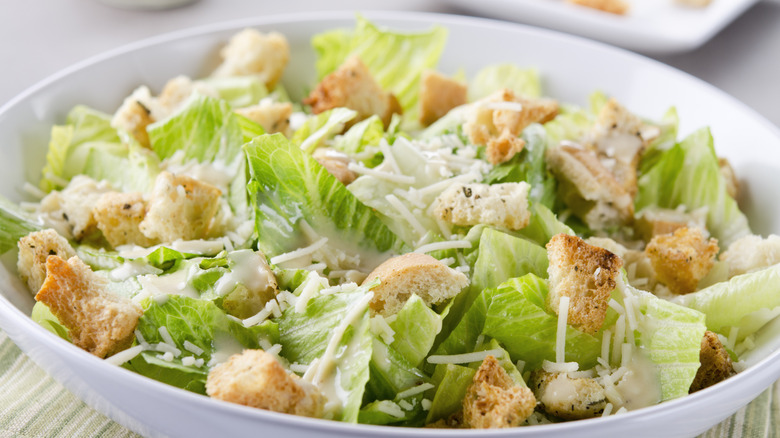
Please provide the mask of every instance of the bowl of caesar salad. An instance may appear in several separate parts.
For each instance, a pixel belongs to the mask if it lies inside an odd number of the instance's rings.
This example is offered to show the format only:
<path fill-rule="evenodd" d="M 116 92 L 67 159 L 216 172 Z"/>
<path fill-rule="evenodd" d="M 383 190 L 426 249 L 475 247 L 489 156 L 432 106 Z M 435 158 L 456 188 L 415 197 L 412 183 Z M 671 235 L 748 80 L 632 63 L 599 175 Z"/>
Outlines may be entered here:
<path fill-rule="evenodd" d="M 780 205 L 768 188 L 778 184 L 779 130 L 740 103 L 703 82 L 654 61 L 598 43 L 535 28 L 480 19 L 431 14 L 350 12 L 254 18 L 182 31 L 126 46 L 78 64 L 40 83 L 0 108 L 2 162 L 0 326 L 33 360 L 91 406 L 143 436 L 237 435 L 260 429 L 299 436 L 560 435 L 694 436 L 731 415 L 778 379 L 780 289 Z"/>

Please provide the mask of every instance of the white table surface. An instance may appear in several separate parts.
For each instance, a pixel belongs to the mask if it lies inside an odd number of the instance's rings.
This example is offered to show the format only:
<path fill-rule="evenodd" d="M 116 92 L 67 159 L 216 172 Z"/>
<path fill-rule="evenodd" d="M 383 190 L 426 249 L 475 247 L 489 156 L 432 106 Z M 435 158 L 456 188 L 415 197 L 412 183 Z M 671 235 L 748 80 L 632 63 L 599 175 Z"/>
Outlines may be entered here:
<path fill-rule="evenodd" d="M 136 40 L 183 28 L 255 15 L 286 13 L 303 10 L 337 10 L 402 9 L 457 13 L 463 12 L 448 6 L 447 1 L 383 0 L 285 0 L 276 2 L 249 0 L 200 0 L 188 6 L 164 11 L 138 11 L 117 9 L 100 3 L 96 0 L 0 0 L 0 105 L 28 87 L 58 70 L 85 58 Z M 694 52 L 654 57 L 661 61 L 679 68 L 720 88 L 747 104 L 776 125 L 780 127 L 780 0 L 764 0 L 749 10 L 709 42 Z"/>

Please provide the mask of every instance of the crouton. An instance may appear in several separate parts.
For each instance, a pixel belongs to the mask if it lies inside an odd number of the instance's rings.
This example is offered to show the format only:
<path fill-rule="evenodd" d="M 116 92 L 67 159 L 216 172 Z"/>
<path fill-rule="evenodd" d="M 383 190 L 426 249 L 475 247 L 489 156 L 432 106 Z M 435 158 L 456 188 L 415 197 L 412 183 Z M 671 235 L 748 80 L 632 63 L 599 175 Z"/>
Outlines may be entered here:
<path fill-rule="evenodd" d="M 525 140 L 511 134 L 506 130 L 498 137 L 489 138 L 486 148 L 486 157 L 489 163 L 496 165 L 506 162 L 522 151 L 525 146 Z"/>
<path fill-rule="evenodd" d="M 115 248 L 120 245 L 131 244 L 148 247 L 156 243 L 155 239 L 150 239 L 140 231 L 139 226 L 146 214 L 146 204 L 141 193 L 131 193 L 109 192 L 103 194 L 98 200 L 93 209 L 93 214 L 97 223 L 97 227 L 103 234 L 110 245 Z"/>
<path fill-rule="evenodd" d="M 691 7 L 697 7 L 699 8 L 708 6 L 711 2 L 713 0 L 676 0 L 676 3 L 680 5 Z"/>
<path fill-rule="evenodd" d="M 739 182 L 735 172 L 729 161 L 725 158 L 719 157 L 718 161 L 719 167 L 720 172 L 724 179 L 726 184 L 726 188 L 727 192 L 732 198 L 737 199 L 739 192 Z"/>
<path fill-rule="evenodd" d="M 422 73 L 420 87 L 420 103 L 421 107 L 420 116 L 421 125 L 428 126 L 446 114 L 452 109 L 456 107 L 467 103 L 467 85 L 461 82 L 447 77 L 437 72 L 431 70 L 427 70 Z"/>
<path fill-rule="evenodd" d="M 338 107 L 347 107 L 359 113 L 351 123 L 355 123 L 376 114 L 380 117 L 385 127 L 389 126 L 393 113 L 402 114 L 401 106 L 393 94 L 385 92 L 374 79 L 366 66 L 356 55 L 348 59 L 335 71 L 327 75 L 308 96 L 303 102 L 311 107 L 313 112 L 317 114 Z"/>
<path fill-rule="evenodd" d="M 609 170 L 605 168 L 593 151 L 566 145 L 548 149 L 546 153 L 547 165 L 559 182 L 558 192 L 565 203 L 571 208 L 572 212 L 585 222 L 590 228 L 599 230 L 611 227 L 629 224 L 633 221 L 634 206 L 632 197 L 616 179 Z"/>
<path fill-rule="evenodd" d="M 72 179 L 62 191 L 54 191 L 48 194 L 40 203 L 39 212 L 47 215 L 54 222 L 60 222 L 64 220 L 71 234 L 75 239 L 80 240 L 97 231 L 97 224 L 93 212 L 93 207 L 102 194 L 113 190 L 106 181 L 98 182 L 84 175 L 78 175 Z"/>
<path fill-rule="evenodd" d="M 323 411 L 325 399 L 316 387 L 287 372 L 274 356 L 261 350 L 244 350 L 242 354 L 231 355 L 227 362 L 218 365 L 209 372 L 206 384 L 206 392 L 212 398 L 256 408 L 284 413 L 310 417 L 320 417 Z"/>
<path fill-rule="evenodd" d="M 177 111 L 188 98 L 195 92 L 205 96 L 219 98 L 219 92 L 202 81 L 193 81 L 188 76 L 180 75 L 169 80 L 165 85 L 156 100 L 148 106 L 151 111 L 152 117 L 156 120 L 162 120 L 168 117 Z"/>
<path fill-rule="evenodd" d="M 429 305 L 437 304 L 455 296 L 468 285 L 468 279 L 464 274 L 447 266 L 438 260 L 426 254 L 408 253 L 401 256 L 394 257 L 377 266 L 366 278 L 362 284 L 367 284 L 379 277 L 381 284 L 372 289 L 374 296 L 370 302 L 370 306 L 373 312 L 388 316 L 397 313 L 414 293 Z"/>
<path fill-rule="evenodd" d="M 528 99 L 516 96 L 512 90 L 502 89 L 474 103 L 463 126 L 464 131 L 472 144 L 490 146 L 491 139 L 504 139 L 493 143 L 493 149 L 502 150 L 507 153 L 498 153 L 494 150 L 489 156 L 491 163 L 495 165 L 508 160 L 521 151 L 524 143 L 515 142 L 509 147 L 508 139 L 518 137 L 526 127 L 533 123 L 544 123 L 554 118 L 558 113 L 558 105 L 556 101 L 549 99 Z"/>
<path fill-rule="evenodd" d="M 103 358 L 128 348 L 132 343 L 138 321 L 143 312 L 140 306 L 128 299 L 108 291 L 107 280 L 95 273 L 77 257 L 71 257 L 67 261 L 56 255 L 50 255 L 46 261 L 46 279 L 35 297 L 36 300 L 45 304 L 57 318 L 62 325 L 66 327 L 73 344 L 96 356 Z"/>
<path fill-rule="evenodd" d="M 518 230 L 527 226 L 530 220 L 530 213 L 528 209 L 528 194 L 530 187 L 525 181 L 518 183 L 507 183 L 490 185 L 477 183 L 452 185 L 438 196 L 434 203 L 434 214 L 443 221 L 457 225 L 466 226 L 481 224 L 493 225 L 513 230 Z"/>
<path fill-rule="evenodd" d="M 707 240 L 700 229 L 684 227 L 676 230 L 673 234 L 655 236 L 648 244 L 645 251 L 650 259 L 659 281 L 665 285 L 675 294 L 685 294 L 695 291 L 700 280 L 707 274 L 714 264 L 715 258 L 719 250 L 716 239 L 712 238 Z"/>
<path fill-rule="evenodd" d="M 30 291 L 34 294 L 38 292 L 44 282 L 46 275 L 46 260 L 49 255 L 58 255 L 64 259 L 68 259 L 76 255 L 74 250 L 66 239 L 52 229 L 45 230 L 32 232 L 20 239 L 17 243 L 19 249 L 17 266 L 21 279 L 26 282 Z"/>
<path fill-rule="evenodd" d="M 729 355 L 716 334 L 710 331 L 706 331 L 701 343 L 700 360 L 700 366 L 692 383 L 689 392 L 692 393 L 711 386 L 732 376 L 735 372 Z"/>
<path fill-rule="evenodd" d="M 637 169 L 642 153 L 649 142 L 660 134 L 660 130 L 656 127 L 645 125 L 640 118 L 630 112 L 613 98 L 606 103 L 601 110 L 585 145 L 595 150 L 605 168 L 611 172 L 616 179 L 632 197 L 637 193 Z"/>
<path fill-rule="evenodd" d="M 731 277 L 763 269 L 774 265 L 780 263 L 780 236 L 772 234 L 763 240 L 761 236 L 753 235 L 748 235 L 736 240 L 730 244 L 727 250 L 720 254 L 719 259 L 729 264 L 729 276 Z"/>
<path fill-rule="evenodd" d="M 536 370 L 531 375 L 529 385 L 546 413 L 567 420 L 575 420 L 595 417 L 602 414 L 607 403 L 605 390 L 597 381 L 591 378 L 570 378 L 564 373 L 552 373 L 541 370 Z"/>
<path fill-rule="evenodd" d="M 146 216 L 139 225 L 141 232 L 150 239 L 156 239 L 163 242 L 170 242 L 178 239 L 189 240 L 200 239 L 207 235 L 213 219 L 218 210 L 221 191 L 212 185 L 184 175 L 174 175 L 169 172 L 165 171 L 158 175 L 148 203 Z"/>
<path fill-rule="evenodd" d="M 289 44 L 284 36 L 278 32 L 261 33 L 254 29 L 245 29 L 232 37 L 229 42 L 220 52 L 223 60 L 213 73 L 214 77 L 248 76 L 256 76 L 265 84 L 268 89 L 273 89 L 280 78 L 289 60 L 290 54 Z"/>
<path fill-rule="evenodd" d="M 146 104 L 146 102 L 153 100 L 147 87 L 140 87 L 124 100 L 111 119 L 111 126 L 128 132 L 141 145 L 150 149 L 150 140 L 146 128 L 156 120 L 151 115 L 151 110 Z"/>
<path fill-rule="evenodd" d="M 266 132 L 270 134 L 275 133 L 290 134 L 290 117 L 292 113 L 292 104 L 288 102 L 277 103 L 267 100 L 263 100 L 260 104 L 237 109 L 235 112 L 261 125 Z"/>
<path fill-rule="evenodd" d="M 686 227 L 691 228 L 700 228 L 706 235 L 706 209 L 699 209 L 689 212 L 673 209 L 652 208 L 641 211 L 636 220 L 634 227 L 637 235 L 647 243 L 654 237 L 658 235 L 671 234 L 678 229 Z"/>
<path fill-rule="evenodd" d="M 468 388 L 462 403 L 463 407 L 463 426 L 475 429 L 506 428 L 520 426 L 534 411 L 536 404 L 536 400 L 533 393 L 529 388 L 516 385 L 494 356 L 490 355 L 485 358 L 474 377 L 472 383 Z"/>
<path fill-rule="evenodd" d="M 574 4 L 591 8 L 614 14 L 623 15 L 627 13 L 629 8 L 629 4 L 623 0 L 567 0 L 568 3 Z"/>
<path fill-rule="evenodd" d="M 348 168 L 351 159 L 345 154 L 331 148 L 317 148 L 312 154 L 316 161 L 322 165 L 327 171 L 345 185 L 348 185 L 354 181 L 358 175 L 353 171 Z"/>
<path fill-rule="evenodd" d="M 549 262 L 548 272 L 549 280 L 549 292 L 547 298 L 547 308 L 558 315 L 560 298 L 565 296 L 570 298 L 567 323 L 586 333 L 593 334 L 600 329 L 605 318 L 611 292 L 616 288 L 619 271 L 622 266 L 622 260 L 614 254 L 604 249 L 587 244 L 580 237 L 564 234 L 557 234 L 546 245 Z"/>

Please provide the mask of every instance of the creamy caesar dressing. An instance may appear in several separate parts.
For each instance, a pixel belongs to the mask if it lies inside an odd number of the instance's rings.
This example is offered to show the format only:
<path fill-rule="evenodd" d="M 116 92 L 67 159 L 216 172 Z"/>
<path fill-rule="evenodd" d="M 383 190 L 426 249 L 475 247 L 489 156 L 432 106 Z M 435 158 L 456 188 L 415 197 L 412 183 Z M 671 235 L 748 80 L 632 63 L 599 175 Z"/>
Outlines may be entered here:
<path fill-rule="evenodd" d="M 150 274 L 137 276 L 137 280 L 141 284 L 142 290 L 139 294 L 145 293 L 149 296 L 172 295 L 181 295 L 196 299 L 200 298 L 200 294 L 188 283 L 188 270 L 184 269 L 180 269 L 172 273 L 164 275 L 156 275 Z"/>
<path fill-rule="evenodd" d="M 641 350 L 637 349 L 632 353 L 630 363 L 626 366 L 627 370 L 615 387 L 623 400 L 622 406 L 629 410 L 633 410 L 657 404 L 661 401 L 661 392 L 660 383 L 653 363 Z"/>
<path fill-rule="evenodd" d="M 213 352 L 207 365 L 211 367 L 215 366 L 228 360 L 230 356 L 240 354 L 243 352 L 244 348 L 234 337 L 227 333 L 217 332 L 212 341 Z"/>
<path fill-rule="evenodd" d="M 160 275 L 163 271 L 150 265 L 142 260 L 126 260 L 122 265 L 110 271 L 109 278 L 113 281 L 121 282 L 131 278 L 143 275 Z"/>
<path fill-rule="evenodd" d="M 250 291 L 261 291 L 276 287 L 275 279 L 263 255 L 251 250 L 245 249 L 228 253 L 227 257 L 230 263 L 230 272 L 225 273 L 215 284 L 215 290 L 218 295 L 224 296 L 234 290 L 236 286 L 242 285 Z"/>

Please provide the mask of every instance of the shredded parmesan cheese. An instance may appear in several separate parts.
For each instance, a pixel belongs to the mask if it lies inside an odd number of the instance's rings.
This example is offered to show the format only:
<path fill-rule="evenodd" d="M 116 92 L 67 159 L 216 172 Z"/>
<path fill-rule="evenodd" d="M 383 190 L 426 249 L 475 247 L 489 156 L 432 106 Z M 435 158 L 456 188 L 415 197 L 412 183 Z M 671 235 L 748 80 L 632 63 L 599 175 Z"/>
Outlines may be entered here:
<path fill-rule="evenodd" d="M 402 175 L 395 174 L 379 170 L 368 168 L 362 165 L 359 165 L 351 161 L 348 165 L 348 169 L 356 173 L 366 175 L 396 183 L 410 185 L 415 184 L 416 178 L 412 176 Z"/>
<path fill-rule="evenodd" d="M 557 327 L 556 336 L 556 362 L 560 364 L 565 362 L 566 333 L 570 298 L 566 296 L 562 296 L 559 302 Z"/>
<path fill-rule="evenodd" d="M 453 241 L 448 241 L 436 242 L 420 246 L 413 251 L 416 253 L 424 254 L 430 252 L 442 250 L 457 249 L 467 249 L 472 247 L 472 243 L 467 240 L 457 240 Z"/>
<path fill-rule="evenodd" d="M 105 361 L 113 365 L 119 366 L 133 359 L 145 349 L 143 345 L 138 345 L 119 352 L 105 359 Z"/>
<path fill-rule="evenodd" d="M 419 221 L 395 195 L 389 194 L 384 197 L 392 207 L 396 209 L 399 213 L 412 227 L 419 236 L 425 235 L 427 231 L 423 225 Z"/>
<path fill-rule="evenodd" d="M 434 385 L 429 383 L 424 383 L 419 385 L 418 385 L 400 392 L 397 394 L 397 398 L 402 399 L 410 397 L 419 394 L 428 390 L 429 389 L 434 388 Z"/>
<path fill-rule="evenodd" d="M 492 355 L 497 358 L 503 357 L 503 350 L 499 349 L 491 349 L 493 350 L 488 350 L 469 353 L 450 355 L 432 355 L 427 358 L 427 361 L 432 364 L 454 364 L 478 362 L 483 361 L 487 356 Z"/>
<path fill-rule="evenodd" d="M 297 259 L 311 254 L 325 246 L 328 240 L 326 237 L 321 238 L 321 239 L 306 247 L 302 248 L 286 253 L 278 255 L 270 259 L 271 264 L 278 265 L 278 264 Z"/>
<path fill-rule="evenodd" d="M 190 352 L 197 356 L 201 355 L 204 351 L 204 350 L 187 340 L 185 340 L 183 344 L 184 349 L 185 349 Z"/>
<path fill-rule="evenodd" d="M 577 371 L 579 368 L 579 364 L 576 362 L 552 362 L 544 360 L 542 364 L 542 367 L 544 371 L 552 373 L 568 373 Z"/>

